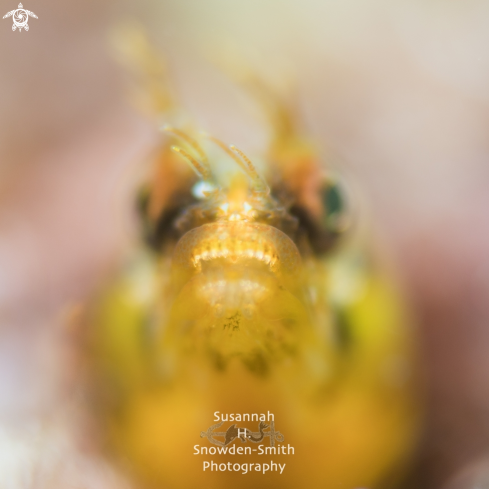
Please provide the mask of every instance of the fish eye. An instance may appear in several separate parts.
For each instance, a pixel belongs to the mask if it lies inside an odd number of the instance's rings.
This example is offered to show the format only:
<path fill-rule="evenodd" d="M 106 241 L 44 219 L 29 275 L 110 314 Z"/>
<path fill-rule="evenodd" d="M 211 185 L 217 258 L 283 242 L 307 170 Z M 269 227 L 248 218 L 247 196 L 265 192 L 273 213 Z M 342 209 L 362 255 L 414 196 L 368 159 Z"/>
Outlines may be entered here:
<path fill-rule="evenodd" d="M 350 226 L 350 208 L 348 198 L 341 179 L 332 176 L 326 178 L 317 187 L 313 196 L 306 201 L 302 200 L 292 205 L 290 212 L 299 220 L 299 232 L 306 237 L 312 252 L 317 255 L 322 255 L 329 252 L 333 248 Z"/>
<path fill-rule="evenodd" d="M 323 215 L 321 220 L 324 227 L 330 232 L 339 234 L 346 230 L 348 226 L 348 220 L 347 216 L 348 212 L 346 195 L 342 184 L 339 179 L 327 179 L 322 187 L 320 191 L 320 198 L 323 210 Z"/>

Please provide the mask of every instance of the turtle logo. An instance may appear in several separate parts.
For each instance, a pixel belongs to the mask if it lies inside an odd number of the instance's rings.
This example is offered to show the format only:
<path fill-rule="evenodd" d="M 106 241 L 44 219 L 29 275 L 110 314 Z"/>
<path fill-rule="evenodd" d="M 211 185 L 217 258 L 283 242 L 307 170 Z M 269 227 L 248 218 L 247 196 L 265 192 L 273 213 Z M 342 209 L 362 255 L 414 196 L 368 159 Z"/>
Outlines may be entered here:
<path fill-rule="evenodd" d="M 19 3 L 18 8 L 7 13 L 3 18 L 4 19 L 8 17 L 13 16 L 13 23 L 12 30 L 14 31 L 18 28 L 20 33 L 23 27 L 27 31 L 29 30 L 28 21 L 29 16 L 37 19 L 38 17 L 32 12 L 28 10 L 24 9 L 22 3 Z"/>

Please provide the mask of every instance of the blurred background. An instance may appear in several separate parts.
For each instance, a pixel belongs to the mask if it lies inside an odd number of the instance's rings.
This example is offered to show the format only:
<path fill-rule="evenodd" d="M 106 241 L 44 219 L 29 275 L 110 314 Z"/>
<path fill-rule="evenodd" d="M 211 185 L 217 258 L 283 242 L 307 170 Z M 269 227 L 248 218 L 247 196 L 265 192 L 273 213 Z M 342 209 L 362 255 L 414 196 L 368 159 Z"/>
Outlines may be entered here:
<path fill-rule="evenodd" d="M 135 180 L 130 178 L 145 164 L 158 139 L 154 124 L 128 103 L 123 73 L 112 57 L 107 43 L 109 29 L 122 19 L 137 18 L 166 57 L 180 98 L 204 129 L 253 153 L 266 145 L 266 127 L 244 95 L 216 68 L 216 61 L 226 56 L 274 79 L 278 87 L 293 81 L 307 129 L 359 184 L 371 204 L 376 229 L 393 258 L 420 323 L 420 349 L 426 375 L 427 416 L 422 445 L 414 466 L 411 487 L 450 489 L 489 488 L 489 0 L 301 0 L 191 0 L 96 1 L 31 0 L 23 6 L 39 16 L 29 20 L 30 32 L 11 32 L 12 18 L 0 21 L 0 468 L 2 488 L 124 487 L 125 482 L 94 452 L 95 442 L 89 419 L 80 411 L 82 393 L 76 374 L 82 360 L 78 353 L 81 334 L 68 320 L 115 264 L 126 244 Z M 3 15 L 18 6 L 14 0 L 2 0 Z"/>

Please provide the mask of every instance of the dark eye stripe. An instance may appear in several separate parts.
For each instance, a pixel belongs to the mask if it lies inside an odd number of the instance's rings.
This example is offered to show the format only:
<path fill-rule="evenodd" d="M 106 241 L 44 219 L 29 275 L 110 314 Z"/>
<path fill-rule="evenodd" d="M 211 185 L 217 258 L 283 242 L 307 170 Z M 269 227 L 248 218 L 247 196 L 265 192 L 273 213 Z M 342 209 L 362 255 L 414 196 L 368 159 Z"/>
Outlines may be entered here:
<path fill-rule="evenodd" d="M 163 209 L 157 220 L 153 222 L 148 216 L 147 211 L 149 196 L 147 189 L 143 189 L 140 194 L 136 203 L 138 213 L 141 220 L 141 230 L 143 238 L 147 245 L 156 251 L 161 250 L 165 242 L 175 242 L 180 238 L 182 233 L 176 229 L 175 224 L 176 219 L 181 213 L 183 209 L 198 202 L 190 193 L 176 193 L 171 199 L 172 205 Z"/>

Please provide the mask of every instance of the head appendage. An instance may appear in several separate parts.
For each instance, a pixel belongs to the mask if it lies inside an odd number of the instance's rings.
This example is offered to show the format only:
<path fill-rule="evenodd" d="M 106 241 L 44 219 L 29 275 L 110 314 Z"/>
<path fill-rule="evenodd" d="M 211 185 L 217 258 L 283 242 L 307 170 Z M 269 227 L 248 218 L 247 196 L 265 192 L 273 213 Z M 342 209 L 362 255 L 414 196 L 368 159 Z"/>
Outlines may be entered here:
<path fill-rule="evenodd" d="M 275 143 L 283 144 L 283 142 L 291 139 L 298 134 L 300 122 L 298 120 L 297 109 L 294 105 L 295 99 L 290 93 L 289 99 L 283 98 L 269 85 L 264 80 L 257 77 L 249 78 L 247 85 L 250 91 L 262 105 L 265 109 L 269 120 L 274 131 Z"/>
<path fill-rule="evenodd" d="M 200 162 L 186 151 L 181 148 L 176 146 L 172 146 L 172 150 L 182 156 L 184 160 L 188 163 L 200 179 L 207 181 L 211 180 L 211 173 L 209 168 L 205 165 Z"/>
<path fill-rule="evenodd" d="M 291 135 L 295 136 L 298 132 L 296 108 L 290 103 L 295 97 L 289 100 L 295 89 L 294 78 L 290 79 L 287 73 L 282 73 L 280 85 L 288 96 L 282 98 L 277 89 L 277 83 L 273 82 L 271 78 L 264 75 L 258 75 L 258 71 L 251 61 L 243 58 L 243 53 L 236 53 L 227 45 L 222 47 L 222 52 L 213 55 L 214 60 L 219 68 L 232 79 L 247 90 L 265 111 L 266 117 L 271 125 L 276 145 L 282 145 Z"/>
<path fill-rule="evenodd" d="M 216 138 L 205 133 L 203 135 L 218 146 L 241 167 L 245 174 L 249 176 L 253 183 L 253 190 L 260 192 L 268 192 L 269 190 L 266 182 L 262 179 L 249 159 L 244 154 L 233 145 L 229 146 L 217 138 Z"/>
<path fill-rule="evenodd" d="M 158 115 L 177 110 L 178 106 L 173 89 L 170 82 L 166 63 L 164 57 L 151 43 L 142 26 L 135 22 L 121 22 L 110 31 L 110 38 L 113 54 L 124 67 L 133 75 L 136 86 L 135 97 L 139 107 L 145 111 Z"/>
<path fill-rule="evenodd" d="M 217 145 L 242 168 L 245 173 L 248 174 L 248 169 L 240 158 L 222 141 L 217 138 L 216 138 L 205 133 L 201 134 Z"/>
<path fill-rule="evenodd" d="M 164 131 L 172 134 L 178 137 L 183 140 L 198 154 L 202 164 L 206 166 L 210 172 L 207 155 L 202 148 L 195 139 L 192 138 L 186 133 L 169 125 L 165 125 L 163 128 Z"/>
<path fill-rule="evenodd" d="M 240 165 L 252 180 L 253 184 L 253 189 L 258 192 L 263 193 L 269 193 L 269 188 L 265 181 L 259 174 L 254 166 L 250 160 L 240 149 L 233 145 L 228 146 L 232 152 L 237 155 L 243 160 Z"/>

